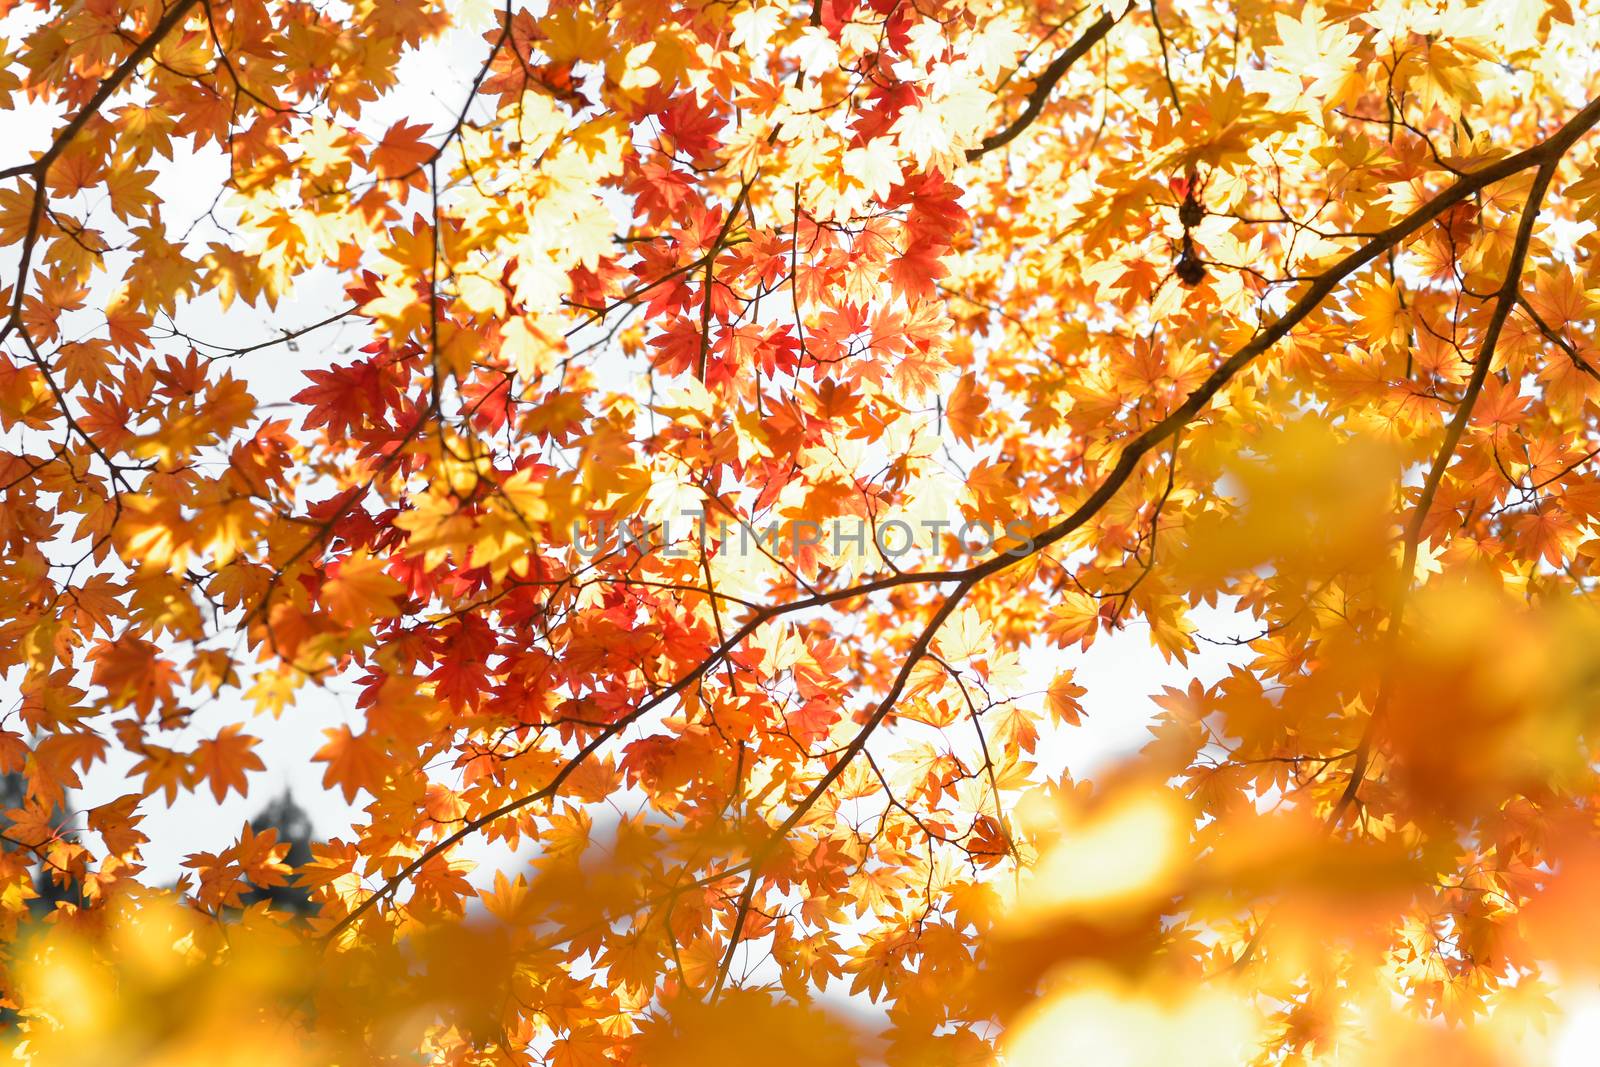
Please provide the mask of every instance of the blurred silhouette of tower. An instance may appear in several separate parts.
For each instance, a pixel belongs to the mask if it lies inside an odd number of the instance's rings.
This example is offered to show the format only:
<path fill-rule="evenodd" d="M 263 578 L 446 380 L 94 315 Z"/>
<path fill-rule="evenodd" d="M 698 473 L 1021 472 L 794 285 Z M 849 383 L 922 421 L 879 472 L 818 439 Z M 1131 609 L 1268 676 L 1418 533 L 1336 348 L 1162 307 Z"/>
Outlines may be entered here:
<path fill-rule="evenodd" d="M 30 911 L 35 917 L 41 917 L 54 909 L 56 903 L 62 901 L 75 901 L 79 898 L 75 884 L 63 884 L 54 877 L 42 861 L 36 861 L 37 865 L 34 876 L 34 887 L 39 896 L 28 903 Z M 26 800 L 26 777 L 17 771 L 0 775 L 0 830 L 10 825 L 10 821 L 2 814 L 7 810 L 22 807 Z M 51 813 L 50 825 L 59 830 L 70 822 L 74 812 L 64 799 Z M 9 840 L 0 840 L 0 850 L 12 851 L 23 847 Z"/>
<path fill-rule="evenodd" d="M 34 886 L 38 896 L 28 902 L 29 913 L 36 919 L 41 918 L 53 910 L 58 901 L 77 901 L 79 896 L 75 882 L 63 884 L 53 877 L 42 861 L 35 859 L 31 863 Z M 10 827 L 10 819 L 3 814 L 9 810 L 22 807 L 27 799 L 27 780 L 23 774 L 16 772 L 0 774 L 0 832 Z M 50 824 L 56 828 L 64 827 L 72 817 L 71 807 L 63 800 L 52 813 Z M 15 1025 L 19 1017 L 11 1008 L 0 1008 L 0 1029 Z M 0 838 L 0 851 L 11 852 L 24 848 L 10 840 Z"/>
<path fill-rule="evenodd" d="M 292 867 L 298 868 L 311 861 L 314 829 L 308 813 L 298 805 L 287 789 L 250 820 L 251 829 L 258 834 L 269 829 L 275 830 L 279 842 L 291 846 L 282 861 Z M 266 900 L 275 910 L 286 910 L 303 916 L 314 909 L 309 890 L 290 884 L 254 888 L 242 896 L 247 905 Z"/>

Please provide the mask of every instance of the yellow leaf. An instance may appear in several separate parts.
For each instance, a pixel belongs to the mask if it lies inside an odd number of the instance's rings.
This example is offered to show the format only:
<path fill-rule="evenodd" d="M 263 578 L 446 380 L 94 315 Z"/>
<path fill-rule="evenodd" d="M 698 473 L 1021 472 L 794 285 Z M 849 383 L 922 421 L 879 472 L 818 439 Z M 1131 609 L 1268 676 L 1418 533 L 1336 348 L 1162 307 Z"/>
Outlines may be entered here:
<path fill-rule="evenodd" d="M 323 600 L 335 620 L 348 627 L 363 627 L 378 619 L 392 617 L 398 613 L 396 599 L 404 593 L 404 584 L 386 573 L 382 561 L 364 556 L 352 556 L 342 562 L 323 588 Z"/>

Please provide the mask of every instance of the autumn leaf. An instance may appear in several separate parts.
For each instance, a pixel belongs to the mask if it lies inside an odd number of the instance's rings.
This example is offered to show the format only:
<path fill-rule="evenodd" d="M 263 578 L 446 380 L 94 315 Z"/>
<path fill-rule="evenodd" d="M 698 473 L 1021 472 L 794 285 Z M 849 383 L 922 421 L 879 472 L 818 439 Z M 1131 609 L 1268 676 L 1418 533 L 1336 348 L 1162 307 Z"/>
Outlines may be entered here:
<path fill-rule="evenodd" d="M 980 387 L 974 374 L 968 372 L 959 379 L 947 405 L 947 416 L 952 430 L 960 442 L 970 443 L 979 435 L 981 419 L 988 407 L 988 398 Z"/>
<path fill-rule="evenodd" d="M 322 731 L 327 741 L 313 756 L 314 760 L 328 764 L 323 776 L 323 786 L 330 787 L 338 786 L 347 800 L 353 800 L 357 792 L 363 790 L 375 793 L 388 773 L 387 757 L 368 735 L 355 735 L 347 725 Z"/>
<path fill-rule="evenodd" d="M 407 178 L 420 169 L 434 154 L 434 149 L 422 140 L 430 130 L 425 123 L 409 124 L 402 120 L 392 125 L 372 152 L 370 162 L 374 170 L 385 179 Z M 425 187 L 425 182 L 418 181 L 418 187 Z"/>
<path fill-rule="evenodd" d="M 1059 675 L 1051 684 L 1046 694 L 1048 709 L 1052 718 L 1056 722 L 1068 725 L 1079 725 L 1083 713 L 1079 699 L 1087 693 L 1086 689 L 1076 684 L 1071 671 L 1066 671 Z"/>
<path fill-rule="evenodd" d="M 353 627 L 369 625 L 373 620 L 391 617 L 398 612 L 396 600 L 404 591 L 402 583 L 384 571 L 382 561 L 369 558 L 350 558 L 341 562 L 324 587 L 323 593 L 329 614 L 338 622 Z"/>
<path fill-rule="evenodd" d="M 248 792 L 245 772 L 266 770 L 265 763 L 251 750 L 259 743 L 259 739 L 242 733 L 240 724 L 230 724 L 222 729 L 214 739 L 198 742 L 193 761 L 193 772 L 198 780 L 210 780 L 213 796 L 220 802 L 231 789 L 245 796 Z"/>

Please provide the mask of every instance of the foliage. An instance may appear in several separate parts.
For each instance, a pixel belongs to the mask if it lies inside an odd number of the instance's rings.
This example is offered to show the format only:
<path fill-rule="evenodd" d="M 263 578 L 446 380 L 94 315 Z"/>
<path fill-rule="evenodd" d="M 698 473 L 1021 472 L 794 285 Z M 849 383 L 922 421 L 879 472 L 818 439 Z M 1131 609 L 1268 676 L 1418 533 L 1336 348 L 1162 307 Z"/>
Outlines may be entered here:
<path fill-rule="evenodd" d="M 1594 975 L 1596 566 L 1600 504 L 1596 252 L 1599 16 L 1561 1 L 1332 4 L 1221 0 L 1078 8 L 1051 0 L 559 0 L 501 9 L 439 0 L 0 0 L 0 105 L 50 116 L 50 138 L 0 174 L 0 671 L 17 692 L 0 727 L 0 773 L 25 776 L 0 852 L 4 987 L 18 1062 L 664 1064 L 712 1059 L 840 1063 L 1389 1063 L 1418 1053 L 1540 1062 L 1556 982 Z M 325 786 L 364 805 L 356 825 L 297 858 L 264 822 L 217 852 L 194 851 L 170 894 L 141 865 L 141 819 L 160 802 L 271 792 L 251 711 L 324 731 Z M 1140 634 L 1196 678 L 1159 694 L 1149 745 L 1087 782 L 1060 770 L 1090 697 L 1072 675 L 1078 648 Z M 127 757 L 127 793 L 58 818 L 92 765 Z M 416 70 L 461 74 L 451 120 L 416 120 Z M 296 705 L 307 691 L 343 683 L 359 695 L 335 726 Z M 40 868 L 73 885 L 36 930 L 27 922 Z M 262 371 L 292 348 L 315 355 L 283 397 Z M 462 849 L 488 841 L 520 859 L 475 872 Z M 264 339 L 236 332 L 250 310 L 282 322 Z M 290 884 L 311 894 L 303 921 L 281 905 Z M 1200 608 L 1238 628 L 1202 634 Z"/>

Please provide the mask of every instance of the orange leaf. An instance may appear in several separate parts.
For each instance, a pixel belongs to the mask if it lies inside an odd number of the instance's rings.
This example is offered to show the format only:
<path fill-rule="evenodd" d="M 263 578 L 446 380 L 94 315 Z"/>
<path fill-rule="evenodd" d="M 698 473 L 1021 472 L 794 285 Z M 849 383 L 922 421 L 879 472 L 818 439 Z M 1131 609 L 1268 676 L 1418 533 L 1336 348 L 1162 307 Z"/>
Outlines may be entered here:
<path fill-rule="evenodd" d="M 245 772 L 265 770 L 264 762 L 251 750 L 260 742 L 258 738 L 241 733 L 242 727 L 238 724 L 231 724 L 224 727 L 213 740 L 199 742 L 195 753 L 194 766 L 199 779 L 210 779 L 213 794 L 218 801 L 223 800 L 229 789 L 236 789 L 243 797 L 247 792 Z"/>
<path fill-rule="evenodd" d="M 386 776 L 388 761 L 384 750 L 377 745 L 369 734 L 355 735 L 347 725 L 332 729 L 322 731 L 329 741 L 314 754 L 312 759 L 329 764 L 323 776 L 323 785 L 327 787 L 339 786 L 347 801 L 353 801 L 357 792 L 363 789 L 375 795 Z"/>

